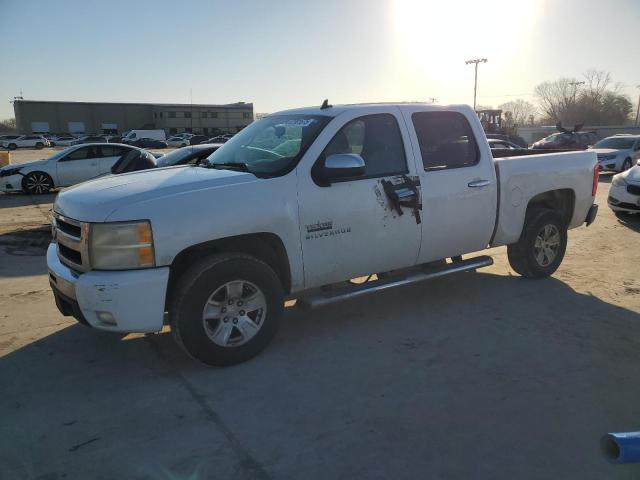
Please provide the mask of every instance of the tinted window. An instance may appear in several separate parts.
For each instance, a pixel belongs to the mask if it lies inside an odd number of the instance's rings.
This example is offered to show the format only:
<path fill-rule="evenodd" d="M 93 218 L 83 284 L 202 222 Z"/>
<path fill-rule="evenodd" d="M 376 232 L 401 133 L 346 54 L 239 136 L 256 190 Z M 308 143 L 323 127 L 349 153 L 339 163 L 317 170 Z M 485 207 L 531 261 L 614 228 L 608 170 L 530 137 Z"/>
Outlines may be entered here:
<path fill-rule="evenodd" d="M 128 150 L 121 147 L 115 146 L 101 146 L 96 148 L 99 150 L 98 155 L 100 157 L 109 157 L 120 156 L 124 154 Z"/>
<path fill-rule="evenodd" d="M 322 155 L 322 162 L 329 155 L 340 153 L 352 153 L 360 155 L 363 159 L 366 167 L 364 177 L 375 177 L 398 174 L 407 172 L 407 168 L 404 147 L 400 131 L 395 117 L 390 114 L 377 114 L 360 117 L 351 121 L 340 129 L 326 147 Z"/>
<path fill-rule="evenodd" d="M 88 147 L 84 147 L 86 148 L 80 148 L 72 152 L 63 159 L 63 160 L 67 161 L 70 160 L 81 160 L 89 158 L 91 158 L 89 153 L 91 149 Z"/>
<path fill-rule="evenodd" d="M 172 111 L 168 112 L 168 118 L 176 118 L 176 113 L 175 111 Z"/>
<path fill-rule="evenodd" d="M 412 121 L 416 132 L 425 169 L 445 169 L 472 166 L 478 163 L 479 155 L 474 135 L 468 122 L 462 114 L 455 112 L 417 112 L 412 115 Z"/>

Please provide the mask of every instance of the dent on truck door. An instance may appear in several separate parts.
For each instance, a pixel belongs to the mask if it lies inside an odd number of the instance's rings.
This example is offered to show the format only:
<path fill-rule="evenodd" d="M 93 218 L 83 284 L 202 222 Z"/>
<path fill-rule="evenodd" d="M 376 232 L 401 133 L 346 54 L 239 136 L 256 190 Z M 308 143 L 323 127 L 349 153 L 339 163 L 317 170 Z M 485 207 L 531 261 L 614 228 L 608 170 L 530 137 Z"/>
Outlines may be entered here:
<path fill-rule="evenodd" d="M 416 155 L 423 168 L 420 175 L 423 206 L 423 238 L 419 261 L 424 262 L 472 252 L 484 249 L 490 241 L 494 225 L 497 205 L 497 188 L 493 162 L 488 149 L 481 149 L 476 140 L 484 132 L 475 132 L 465 116 L 461 112 L 449 111 L 413 111 L 407 119 L 413 127 L 412 138 L 417 146 Z"/>
<path fill-rule="evenodd" d="M 411 151 L 404 147 L 409 143 L 406 132 L 401 132 L 396 114 L 380 113 L 357 117 L 355 113 L 342 124 L 333 127 L 331 140 L 315 163 L 314 171 L 322 167 L 328 155 L 342 153 L 360 154 L 366 165 L 364 175 L 331 182 L 330 186 L 321 186 L 308 170 L 300 174 L 299 212 L 306 287 L 313 287 L 345 280 L 360 275 L 383 272 L 416 264 L 421 234 L 419 219 L 409 194 L 402 189 L 402 183 L 412 184 L 407 165 L 407 158 Z M 382 182 L 389 182 L 386 189 L 397 190 L 405 199 L 404 204 L 392 205 Z"/>

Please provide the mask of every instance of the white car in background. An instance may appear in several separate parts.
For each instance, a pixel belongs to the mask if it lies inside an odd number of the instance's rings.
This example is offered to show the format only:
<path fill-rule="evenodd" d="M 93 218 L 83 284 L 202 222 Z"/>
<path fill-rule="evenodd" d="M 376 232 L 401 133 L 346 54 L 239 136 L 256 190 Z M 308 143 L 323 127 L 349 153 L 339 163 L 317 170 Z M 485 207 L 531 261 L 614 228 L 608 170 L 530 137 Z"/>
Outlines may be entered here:
<path fill-rule="evenodd" d="M 10 150 L 14 150 L 18 148 L 32 148 L 41 149 L 50 146 L 50 141 L 41 135 L 23 135 L 15 139 L 8 140 L 4 140 L 0 143 L 0 147 L 6 148 Z"/>
<path fill-rule="evenodd" d="M 166 140 L 168 146 L 170 147 L 177 148 L 181 148 L 190 145 L 189 139 L 184 137 L 178 136 L 173 136 Z"/>
<path fill-rule="evenodd" d="M 77 138 L 71 135 L 67 136 L 61 135 L 63 136 L 55 136 L 50 139 L 50 143 L 53 147 L 57 146 L 66 147 L 73 145 Z"/>
<path fill-rule="evenodd" d="M 631 135 L 621 134 L 605 138 L 599 141 L 588 150 L 596 152 L 601 171 L 624 172 L 632 167 L 640 157 L 640 135 Z"/>
<path fill-rule="evenodd" d="M 617 215 L 628 213 L 640 213 L 640 160 L 637 165 L 623 172 L 613 176 L 612 182 L 610 187 L 608 199 L 608 205 Z"/>
<path fill-rule="evenodd" d="M 33 194 L 47 193 L 53 188 L 70 186 L 103 175 L 111 173 L 111 167 L 124 155 L 133 150 L 143 150 L 136 147 L 119 144 L 98 143 L 75 145 L 56 153 L 47 159 L 19 164 L 13 164 L 0 168 L 0 190 L 8 193 L 22 191 Z"/>

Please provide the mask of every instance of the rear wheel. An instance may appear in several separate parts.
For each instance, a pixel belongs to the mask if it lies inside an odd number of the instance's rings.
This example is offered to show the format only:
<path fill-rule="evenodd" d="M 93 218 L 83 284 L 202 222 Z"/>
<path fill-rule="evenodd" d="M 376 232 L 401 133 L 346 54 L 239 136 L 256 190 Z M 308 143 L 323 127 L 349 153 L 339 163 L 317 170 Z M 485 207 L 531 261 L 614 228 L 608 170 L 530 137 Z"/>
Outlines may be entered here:
<path fill-rule="evenodd" d="M 559 213 L 549 209 L 534 209 L 529 212 L 519 241 L 507 247 L 509 263 L 514 270 L 521 275 L 528 278 L 540 278 L 549 276 L 554 273 L 562 262 L 566 250 L 567 240 L 567 227 Z"/>
<path fill-rule="evenodd" d="M 40 142 L 37 142 L 35 146 L 35 148 L 39 150 L 44 148 L 44 144 Z"/>
<path fill-rule="evenodd" d="M 8 145 L 8 149 L 10 150 L 14 150 L 17 149 L 17 145 L 14 143 L 12 143 Z"/>
<path fill-rule="evenodd" d="M 24 177 L 22 181 L 22 187 L 25 192 L 32 194 L 41 194 L 48 193 L 53 187 L 53 181 L 49 175 L 43 172 L 31 172 Z"/>
<path fill-rule="evenodd" d="M 280 279 L 268 265 L 250 256 L 239 254 L 224 254 L 211 256 L 195 264 L 185 272 L 177 282 L 176 292 L 169 306 L 169 315 L 172 332 L 179 345 L 191 356 L 209 365 L 222 366 L 243 362 L 260 353 L 271 341 L 277 330 L 278 320 L 284 308 L 284 295 Z"/>

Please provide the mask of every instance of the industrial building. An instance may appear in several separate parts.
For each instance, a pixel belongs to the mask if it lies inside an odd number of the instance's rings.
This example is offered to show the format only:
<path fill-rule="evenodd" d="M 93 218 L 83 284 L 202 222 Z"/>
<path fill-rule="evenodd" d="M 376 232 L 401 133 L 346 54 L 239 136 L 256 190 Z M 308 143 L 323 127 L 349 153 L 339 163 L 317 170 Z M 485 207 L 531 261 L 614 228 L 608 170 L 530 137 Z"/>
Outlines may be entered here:
<path fill-rule="evenodd" d="M 253 104 L 241 102 L 230 104 L 215 105 L 201 104 L 165 104 L 44 101 L 17 99 L 13 102 L 17 129 L 21 133 L 60 133 L 83 134 L 120 134 L 133 129 L 164 129 L 167 135 L 185 132 L 208 135 L 215 135 L 221 133 L 236 133 L 254 120 Z"/>

